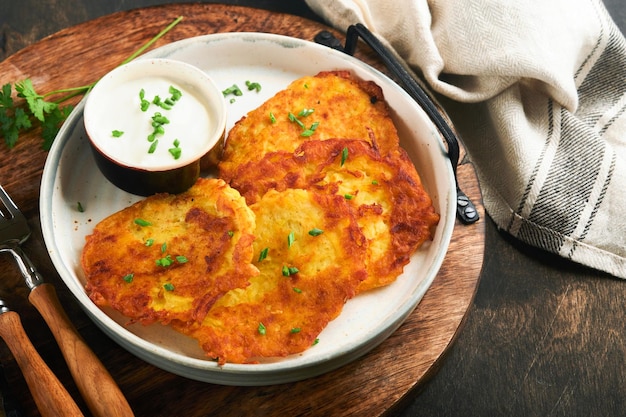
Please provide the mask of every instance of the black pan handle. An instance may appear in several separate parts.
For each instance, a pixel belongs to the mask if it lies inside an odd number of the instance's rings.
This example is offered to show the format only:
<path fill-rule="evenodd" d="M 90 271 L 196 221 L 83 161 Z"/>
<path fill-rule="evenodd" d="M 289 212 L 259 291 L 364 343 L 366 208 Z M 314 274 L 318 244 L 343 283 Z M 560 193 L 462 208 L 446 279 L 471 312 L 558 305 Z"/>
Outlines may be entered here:
<path fill-rule="evenodd" d="M 315 42 L 330 47 L 350 55 L 354 54 L 360 36 L 370 48 L 376 52 L 392 74 L 398 79 L 405 90 L 423 109 L 442 135 L 447 145 L 449 159 L 451 163 L 456 183 L 457 199 L 457 216 L 463 224 L 471 224 L 479 220 L 479 214 L 474 204 L 459 187 L 457 175 L 457 167 L 459 160 L 459 144 L 456 136 L 433 102 L 402 64 L 364 25 L 358 23 L 348 27 L 346 34 L 346 41 L 345 46 L 331 33 L 327 31 L 322 31 L 315 36 Z"/>

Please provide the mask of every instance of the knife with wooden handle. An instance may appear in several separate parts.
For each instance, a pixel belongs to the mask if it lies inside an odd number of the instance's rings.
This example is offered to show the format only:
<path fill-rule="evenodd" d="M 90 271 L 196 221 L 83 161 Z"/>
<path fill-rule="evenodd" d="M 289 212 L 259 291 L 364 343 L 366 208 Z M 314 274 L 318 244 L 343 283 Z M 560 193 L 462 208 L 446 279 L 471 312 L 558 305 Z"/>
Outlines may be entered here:
<path fill-rule="evenodd" d="M 65 388 L 50 369 L 37 352 L 24 330 L 19 315 L 15 312 L 9 310 L 0 299 L 0 335 L 7 345 L 15 358 L 24 376 L 39 411 L 43 417 L 53 416 L 62 417 L 76 417 L 83 416 L 81 411 Z"/>
<path fill-rule="evenodd" d="M 26 284 L 30 290 L 29 299 L 41 314 L 55 337 L 78 388 L 94 417 L 130 417 L 134 415 L 127 401 L 108 371 L 82 338 L 69 319 L 59 301 L 55 290 L 51 285 L 46 283 L 20 245 L 32 234 L 26 218 L 4 189 L 0 186 L 0 205 L 3 209 L 0 213 L 0 252 L 9 252 L 16 262 Z"/>
<path fill-rule="evenodd" d="M 43 317 L 54 336 L 61 350 L 70 371 L 82 396 L 94 417 L 130 417 L 134 416 L 132 409 L 115 381 L 99 359 L 86 343 L 68 317 L 58 298 L 55 288 L 50 284 L 45 282 L 25 253 L 18 246 L 11 249 L 18 264 L 26 284 L 30 290 L 29 299 Z"/>
<path fill-rule="evenodd" d="M 52 284 L 43 283 L 33 288 L 29 295 L 29 300 L 37 309 L 47 323 L 59 345 L 69 368 L 78 387 L 89 408 L 95 417 L 129 417 L 134 415 L 127 401 L 114 380 L 101 362 L 79 334 L 62 307 Z"/>

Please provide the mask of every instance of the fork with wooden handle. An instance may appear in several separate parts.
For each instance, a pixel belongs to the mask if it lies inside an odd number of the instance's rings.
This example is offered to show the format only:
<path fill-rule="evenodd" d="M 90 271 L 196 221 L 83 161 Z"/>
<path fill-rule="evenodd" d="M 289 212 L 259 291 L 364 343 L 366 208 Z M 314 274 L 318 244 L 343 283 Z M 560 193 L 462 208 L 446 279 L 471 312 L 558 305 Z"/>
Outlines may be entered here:
<path fill-rule="evenodd" d="M 0 299 L 0 335 L 11 351 L 22 372 L 41 415 L 45 417 L 51 416 L 64 417 L 77 417 L 83 415 L 79 408 L 65 388 L 39 355 L 24 330 L 18 313 L 9 310 Z"/>
<path fill-rule="evenodd" d="M 23 251 L 20 245 L 30 236 L 30 229 L 24 216 L 3 188 L 0 185 L 0 246 L 0 252 L 8 252 L 12 254 L 30 290 L 29 301 L 37 308 L 55 337 L 78 388 L 94 417 L 129 417 L 134 415 L 125 397 L 105 367 L 80 335 L 65 312 L 52 285 L 44 282 L 43 278 Z"/>

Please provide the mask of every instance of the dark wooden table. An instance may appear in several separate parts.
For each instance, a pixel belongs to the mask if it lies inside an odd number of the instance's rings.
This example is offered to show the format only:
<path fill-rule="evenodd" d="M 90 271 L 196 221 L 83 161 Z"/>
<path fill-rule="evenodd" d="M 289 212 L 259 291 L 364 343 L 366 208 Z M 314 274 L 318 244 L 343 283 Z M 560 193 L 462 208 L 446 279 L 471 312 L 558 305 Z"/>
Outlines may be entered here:
<path fill-rule="evenodd" d="M 463 327 L 454 344 L 439 362 L 438 372 L 411 392 L 399 414 L 409 416 L 468 415 L 547 416 L 551 415 L 610 416 L 623 415 L 626 408 L 626 328 L 623 311 L 625 283 L 616 279 L 522 245 L 499 233 L 488 217 L 483 220 L 486 228 L 485 258 L 479 286 Z M 154 5 L 157 1 L 40 0 L 0 1 L 0 59 L 6 58 L 20 49 L 64 28 L 121 10 Z M 301 1 L 247 1 L 239 0 L 222 3 L 253 6 L 317 19 Z M 44 329 L 31 337 L 36 345 L 45 347 L 51 360 L 58 356 L 51 334 Z M 626 26 L 624 0 L 605 1 L 623 31 Z M 114 343 L 96 334 L 85 334 L 103 343 L 95 348 L 99 353 L 116 348 Z M 26 289 L 15 285 L 13 299 L 26 299 Z M 59 364 L 54 369 L 63 380 L 71 379 L 64 367 Z M 30 249 L 42 250 L 43 241 L 37 235 Z M 205 398 L 201 401 L 238 401 L 226 395 L 221 398 Z M 123 385 L 134 383 L 132 375 L 123 375 Z M 143 388 L 146 396 L 154 395 L 149 384 Z M 36 190 L 23 190 L 23 195 L 37 195 Z M 8 162 L 4 153 L 0 158 L 0 167 Z M 164 392 L 163 396 L 169 401 L 179 401 Z M 31 187 L 38 187 L 37 181 L 30 181 Z M 87 331 L 98 333 L 97 329 L 86 327 Z M 199 401 L 188 396 L 180 400 Z M 37 202 L 25 201 L 32 208 Z M 7 367 L 7 373 L 15 372 Z"/>

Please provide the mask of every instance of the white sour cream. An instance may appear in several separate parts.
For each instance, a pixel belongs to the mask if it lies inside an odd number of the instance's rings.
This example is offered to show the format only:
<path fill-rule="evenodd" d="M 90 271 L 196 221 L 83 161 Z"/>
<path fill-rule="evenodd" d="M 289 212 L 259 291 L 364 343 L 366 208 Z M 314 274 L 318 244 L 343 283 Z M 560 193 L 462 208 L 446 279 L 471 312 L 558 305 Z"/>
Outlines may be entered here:
<path fill-rule="evenodd" d="M 97 145 L 100 150 L 111 158 L 124 165 L 138 167 L 149 170 L 175 165 L 190 159 L 194 160 L 207 151 L 206 146 L 211 126 L 211 122 L 206 105 L 190 88 L 162 77 L 147 77 L 138 79 L 132 79 L 120 84 L 113 85 L 105 94 L 100 93 L 98 106 L 101 110 L 101 116 L 92 120 L 92 131 L 98 132 Z M 168 119 L 169 123 L 163 125 L 164 134 L 156 134 L 155 140 L 158 141 L 153 153 L 148 153 L 152 143 L 147 139 L 155 130 L 152 124 L 153 117 L 157 112 Z M 163 101 L 171 97 L 170 85 L 180 91 L 182 95 L 169 110 L 152 103 L 156 95 Z M 143 88 L 145 94 L 143 98 L 151 103 L 146 111 L 141 110 L 140 92 Z M 176 140 L 180 151 L 180 156 L 177 160 L 168 150 L 174 146 Z M 121 136 L 115 137 L 114 131 L 122 132 Z"/>

